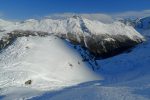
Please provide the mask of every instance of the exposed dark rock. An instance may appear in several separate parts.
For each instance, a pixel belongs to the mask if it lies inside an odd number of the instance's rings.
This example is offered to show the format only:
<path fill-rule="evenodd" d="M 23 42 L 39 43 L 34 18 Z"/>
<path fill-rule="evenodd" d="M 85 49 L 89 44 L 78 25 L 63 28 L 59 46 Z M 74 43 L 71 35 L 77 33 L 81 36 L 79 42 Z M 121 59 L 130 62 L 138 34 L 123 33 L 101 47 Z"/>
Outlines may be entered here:
<path fill-rule="evenodd" d="M 72 67 L 73 66 L 70 62 L 69 65 L 70 66 Z"/>
<path fill-rule="evenodd" d="M 78 61 L 79 66 L 80 64 L 80 62 Z"/>
<path fill-rule="evenodd" d="M 83 42 L 79 42 L 76 36 L 77 35 L 74 35 L 70 33 L 69 35 L 68 33 L 68 38 L 72 43 L 76 45 L 77 44 L 79 44 L 88 49 L 91 53 L 92 54 L 97 58 L 105 58 L 113 56 L 123 52 L 129 49 L 142 42 L 142 38 L 141 40 L 140 38 L 134 41 L 135 40 L 132 40 L 126 36 L 124 35 L 106 35 L 108 34 L 102 35 L 97 35 L 85 36 L 83 39 L 83 36 L 79 36 L 81 41 Z M 108 40 L 109 39 L 111 40 Z"/>
<path fill-rule="evenodd" d="M 26 46 L 26 49 L 29 49 L 29 46 Z"/>
<path fill-rule="evenodd" d="M 25 82 L 25 85 L 31 85 L 32 84 L 32 80 L 29 80 Z"/>
<path fill-rule="evenodd" d="M 86 42 L 86 45 L 90 52 L 97 57 L 105 58 L 113 56 L 122 52 L 128 49 L 133 47 L 139 43 L 143 41 L 142 40 L 138 42 L 139 41 L 134 41 L 130 39 L 126 36 L 122 35 L 115 35 L 117 36 L 113 35 L 95 35 L 94 37 L 93 35 L 91 39 L 91 37 L 87 37 L 85 38 Z M 109 41 L 106 39 L 110 38 L 113 40 L 109 40 Z"/>
<path fill-rule="evenodd" d="M 67 39 L 68 39 L 74 44 L 79 44 L 80 43 L 77 38 L 75 34 L 69 33 L 67 33 Z"/>

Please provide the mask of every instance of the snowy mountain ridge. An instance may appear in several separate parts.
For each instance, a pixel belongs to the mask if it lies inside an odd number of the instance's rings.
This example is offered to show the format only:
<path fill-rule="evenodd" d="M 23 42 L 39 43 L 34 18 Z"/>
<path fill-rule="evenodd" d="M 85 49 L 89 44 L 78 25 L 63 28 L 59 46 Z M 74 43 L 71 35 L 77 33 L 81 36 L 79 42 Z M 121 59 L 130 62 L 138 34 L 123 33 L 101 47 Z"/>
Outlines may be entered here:
<path fill-rule="evenodd" d="M 3 30 L 12 31 L 17 29 L 28 30 L 41 31 L 50 33 L 61 34 L 73 33 L 81 35 L 82 32 L 82 35 L 86 35 L 90 33 L 98 35 L 101 34 L 105 34 L 122 35 L 126 35 L 132 39 L 135 39 L 136 35 L 141 38 L 142 38 L 140 34 L 135 31 L 132 27 L 123 25 L 123 24 L 119 22 L 115 22 L 110 24 L 105 24 L 99 21 L 95 21 L 84 18 L 83 18 L 80 16 L 73 16 L 73 17 L 65 19 L 43 19 L 41 20 L 29 19 L 25 21 L 21 22 L 14 22 L 6 21 L 1 19 L 0 22 L 0 29 Z M 128 32 L 125 32 L 126 31 Z"/>
<path fill-rule="evenodd" d="M 39 20 L 31 19 L 21 22 L 12 22 L 1 20 L 0 26 L 1 34 L 5 34 L 15 30 L 27 30 L 38 31 L 47 32 L 48 34 L 52 34 L 52 33 L 60 37 L 67 39 L 72 42 L 75 43 L 80 44 L 89 49 L 94 55 L 98 56 L 102 56 L 106 57 L 111 54 L 107 54 L 108 52 L 112 52 L 111 56 L 112 56 L 124 50 L 132 47 L 139 43 L 140 43 L 145 40 L 143 36 L 134 29 L 133 27 L 125 25 L 122 23 L 118 22 L 114 22 L 109 24 L 105 24 L 99 21 L 90 20 L 82 17 L 80 16 L 73 16 L 73 17 L 65 19 L 45 19 Z M 124 48 L 123 50 L 121 49 Z"/>

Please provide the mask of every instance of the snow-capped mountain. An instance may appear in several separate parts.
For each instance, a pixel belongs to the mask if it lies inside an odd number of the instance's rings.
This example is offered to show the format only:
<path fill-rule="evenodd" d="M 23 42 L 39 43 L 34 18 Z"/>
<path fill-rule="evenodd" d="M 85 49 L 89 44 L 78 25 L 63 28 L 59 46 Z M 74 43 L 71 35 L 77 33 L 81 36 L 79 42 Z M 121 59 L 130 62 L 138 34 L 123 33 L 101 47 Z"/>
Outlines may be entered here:
<path fill-rule="evenodd" d="M 49 19 L 49 18 L 40 20 L 30 19 L 25 21 L 19 22 L 13 22 L 2 20 L 0 20 L 0 80 L 0 99 L 10 100 L 11 98 L 15 99 L 50 100 L 84 100 L 88 99 L 95 100 L 101 99 L 102 100 L 148 100 L 146 97 L 140 96 L 141 93 L 134 94 L 131 92 L 140 88 L 141 90 L 149 89 L 149 83 L 145 83 L 146 81 L 149 82 L 149 67 L 145 64 L 149 64 L 149 51 L 148 53 L 149 43 L 145 45 L 145 38 L 130 25 L 126 25 L 120 22 L 115 22 L 107 24 L 97 21 L 87 19 L 80 16 L 75 16 L 65 19 Z M 115 55 L 128 49 L 133 47 L 138 44 L 144 42 L 144 43 L 137 46 L 132 52 L 128 52 L 111 58 L 100 60 L 94 58 L 101 57 L 107 57 Z M 138 54 L 142 54 L 140 58 Z M 134 88 L 130 87 L 134 84 Z M 140 83 L 143 86 L 139 87 Z"/>
<path fill-rule="evenodd" d="M 56 20 L 50 19 L 45 19 L 39 20 L 31 19 L 21 22 L 8 22 L 2 21 L 1 25 L 0 26 L 2 31 L 1 34 L 4 33 L 8 33 L 14 30 L 29 30 L 38 31 L 47 32 L 50 34 L 52 33 L 56 35 L 64 38 L 69 40 L 74 43 L 81 44 L 85 47 L 89 49 L 94 55 L 99 56 L 106 57 L 109 55 L 112 56 L 126 49 L 130 48 L 143 41 L 144 41 L 144 37 L 137 32 L 133 27 L 125 25 L 119 22 L 109 23 L 111 24 L 105 24 L 101 22 L 97 21 L 90 20 L 85 18 L 83 18 L 80 16 L 73 16 L 73 17 L 65 19 L 60 19 Z M 110 54 L 109 52 L 111 52 L 111 55 Z"/>
<path fill-rule="evenodd" d="M 71 33 L 77 35 L 82 35 L 86 36 L 92 34 L 98 35 L 102 34 L 115 35 L 125 35 L 132 39 L 136 39 L 137 35 L 139 37 L 143 37 L 135 31 L 132 27 L 126 26 L 118 22 L 116 22 L 109 24 L 105 24 L 98 21 L 94 21 L 86 19 L 87 18 L 83 18 L 80 16 L 73 16 L 73 17 L 65 19 L 60 19 L 56 20 L 50 19 L 44 19 L 40 20 L 30 19 L 25 21 L 19 22 L 12 22 L 1 20 L 0 23 L 0 29 L 3 30 L 12 31 L 17 29 L 18 30 L 28 30 L 41 31 L 51 33 L 60 34 L 64 34 Z M 116 29 L 118 28 L 119 30 Z M 125 32 L 126 31 L 128 32 Z"/>
<path fill-rule="evenodd" d="M 145 35 L 146 38 L 149 38 L 150 34 L 150 17 L 144 17 L 146 18 L 142 18 L 138 20 L 136 24 L 135 29 L 142 34 Z"/>
<path fill-rule="evenodd" d="M 138 20 L 137 19 L 136 28 L 143 29 L 150 29 L 150 17 L 144 17 L 146 18 L 142 18 Z"/>
<path fill-rule="evenodd" d="M 146 36 L 147 35 L 149 35 L 150 31 L 150 17 L 144 17 L 144 18 L 130 19 L 131 18 L 125 19 L 119 19 L 119 21 L 127 25 L 129 25 L 133 27 L 140 33 Z"/>

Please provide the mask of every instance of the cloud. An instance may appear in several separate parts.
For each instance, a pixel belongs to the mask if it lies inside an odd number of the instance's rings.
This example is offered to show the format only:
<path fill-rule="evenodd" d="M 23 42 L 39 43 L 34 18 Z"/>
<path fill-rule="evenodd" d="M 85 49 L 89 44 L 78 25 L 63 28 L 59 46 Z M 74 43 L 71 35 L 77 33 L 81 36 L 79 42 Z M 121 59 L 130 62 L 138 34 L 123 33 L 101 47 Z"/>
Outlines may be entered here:
<path fill-rule="evenodd" d="M 111 16 L 106 14 L 95 13 L 91 14 L 84 13 L 80 14 L 76 13 L 64 13 L 60 14 L 51 14 L 47 16 L 46 17 L 54 19 L 63 19 L 74 16 L 74 15 L 78 15 L 91 20 L 98 20 L 104 23 L 109 23 L 113 22 L 113 20 Z"/>
<path fill-rule="evenodd" d="M 92 20 L 96 20 L 100 21 L 104 23 L 111 23 L 115 20 L 122 18 L 141 18 L 145 17 L 150 16 L 150 10 L 145 10 L 141 11 L 129 11 L 118 13 L 104 14 L 106 13 L 94 13 L 90 14 L 86 13 L 79 13 L 81 14 L 77 13 L 63 13 L 51 14 L 47 16 L 46 17 L 54 19 L 63 19 L 74 16 L 75 15 L 79 15 L 85 18 Z"/>
<path fill-rule="evenodd" d="M 136 18 L 140 18 L 150 16 L 150 10 L 145 10 L 141 11 L 129 11 L 121 13 L 112 14 L 112 17 L 119 18 L 117 17 L 122 18 L 127 18 L 131 17 Z"/>
<path fill-rule="evenodd" d="M 4 16 L 4 15 L 1 11 L 0 14 L 0 18 Z"/>
<path fill-rule="evenodd" d="M 62 19 L 66 18 L 71 17 L 76 14 L 74 13 L 57 13 L 55 14 L 50 14 L 47 16 L 46 17 L 54 19 Z"/>
<path fill-rule="evenodd" d="M 104 14 L 106 13 L 95 13 L 91 14 L 85 13 L 80 14 L 76 13 L 69 13 L 55 14 L 51 14 L 47 17 L 54 19 L 62 18 L 66 18 L 71 17 L 75 15 L 79 15 L 88 19 L 92 20 L 96 20 L 100 21 L 104 23 L 110 23 L 119 18 L 141 18 L 145 17 L 150 16 L 150 10 L 144 10 L 142 11 L 129 11 L 118 13 Z"/>
<path fill-rule="evenodd" d="M 0 13 L 0 17 L 4 14 Z"/>
<path fill-rule="evenodd" d="M 104 23 L 110 23 L 114 21 L 112 17 L 110 15 L 104 14 L 100 14 L 96 13 L 98 14 L 81 14 L 81 16 L 82 16 L 89 19 L 94 20 L 98 20 Z"/>

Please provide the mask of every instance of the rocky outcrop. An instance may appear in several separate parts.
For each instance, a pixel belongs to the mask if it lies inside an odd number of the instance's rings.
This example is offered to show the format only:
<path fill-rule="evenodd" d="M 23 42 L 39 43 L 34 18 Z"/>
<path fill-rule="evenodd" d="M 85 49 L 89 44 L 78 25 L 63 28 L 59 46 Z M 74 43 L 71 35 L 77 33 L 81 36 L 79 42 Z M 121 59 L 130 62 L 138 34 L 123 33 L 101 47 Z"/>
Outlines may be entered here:
<path fill-rule="evenodd" d="M 105 58 L 113 56 L 123 52 L 129 49 L 142 42 L 142 39 L 137 40 L 139 41 L 134 41 L 127 37 L 128 36 L 120 35 L 95 35 L 91 37 L 85 37 L 85 40 L 86 46 L 93 55 L 99 58 L 99 57 L 101 58 Z"/>
<path fill-rule="evenodd" d="M 97 35 L 85 36 L 86 37 L 82 36 L 76 37 L 76 35 L 68 33 L 67 35 L 67 39 L 71 41 L 72 43 L 76 45 L 77 44 L 81 45 L 89 50 L 91 54 L 92 54 L 97 58 L 105 58 L 113 56 L 123 52 L 137 45 L 138 44 L 143 42 L 143 39 L 139 38 L 136 38 L 136 40 L 133 40 L 128 37 L 124 35 L 112 35 L 106 34 L 102 35 L 101 33 L 101 35 Z M 78 39 L 79 38 L 81 39 Z"/>
<path fill-rule="evenodd" d="M 32 84 L 32 80 L 29 80 L 25 82 L 25 85 L 31 85 Z"/>

